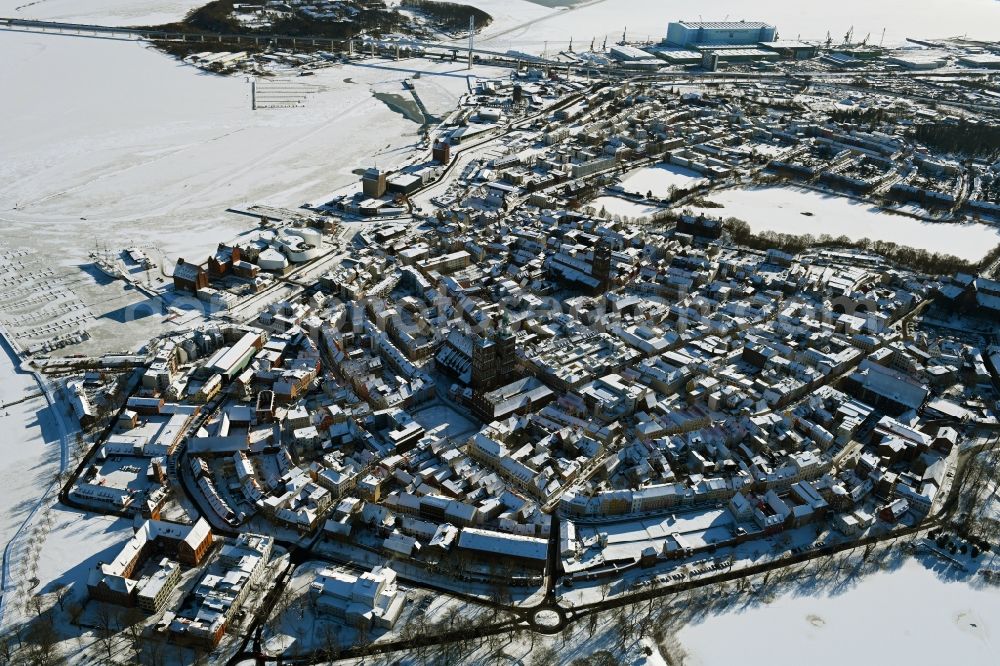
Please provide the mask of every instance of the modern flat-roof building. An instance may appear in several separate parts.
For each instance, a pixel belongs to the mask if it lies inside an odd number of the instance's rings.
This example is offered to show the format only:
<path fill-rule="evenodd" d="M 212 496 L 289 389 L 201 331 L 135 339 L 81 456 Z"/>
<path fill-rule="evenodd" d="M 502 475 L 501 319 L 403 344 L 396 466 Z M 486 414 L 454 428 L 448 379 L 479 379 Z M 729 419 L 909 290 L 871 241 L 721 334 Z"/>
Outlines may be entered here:
<path fill-rule="evenodd" d="M 669 45 L 678 47 L 740 45 L 751 45 L 763 42 L 772 42 L 776 39 L 777 31 L 775 27 L 764 22 L 750 21 L 728 21 L 712 22 L 690 21 L 678 21 L 669 23 L 666 41 Z"/>

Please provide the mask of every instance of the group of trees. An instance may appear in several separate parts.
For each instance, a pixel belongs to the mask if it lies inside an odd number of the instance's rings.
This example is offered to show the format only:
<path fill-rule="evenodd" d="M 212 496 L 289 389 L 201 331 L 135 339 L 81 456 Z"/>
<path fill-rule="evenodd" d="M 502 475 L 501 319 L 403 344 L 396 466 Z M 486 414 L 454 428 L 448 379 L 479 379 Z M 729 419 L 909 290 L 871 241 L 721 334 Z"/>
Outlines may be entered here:
<path fill-rule="evenodd" d="M 492 16 L 481 9 L 458 3 L 433 0 L 402 0 L 401 7 L 418 11 L 443 28 L 455 30 L 467 27 L 470 16 L 474 16 L 477 29 L 488 26 L 492 21 Z"/>
<path fill-rule="evenodd" d="M 835 109 L 829 113 L 829 120 L 834 122 L 841 123 L 865 125 L 877 125 L 887 121 L 894 120 L 899 114 L 884 107 L 869 107 L 862 109 Z"/>
<path fill-rule="evenodd" d="M 268 28 L 259 30 L 245 26 L 233 17 L 235 0 L 213 0 L 203 6 L 192 10 L 182 22 L 157 27 L 167 30 L 196 33 L 250 35 L 263 32 L 305 38 L 347 39 L 363 33 L 379 35 L 404 30 L 410 25 L 410 19 L 395 9 L 373 3 L 359 4 L 349 20 L 327 20 L 312 18 L 300 13 L 277 17 Z M 434 23 L 449 30 L 467 26 L 470 15 L 475 16 L 477 28 L 485 27 L 493 20 L 491 15 L 479 9 L 457 3 L 428 0 L 403 0 L 400 6 L 418 11 Z"/>
<path fill-rule="evenodd" d="M 291 36 L 318 37 L 333 39 L 347 39 L 365 31 L 377 34 L 394 31 L 405 25 L 405 18 L 397 12 L 384 8 L 360 8 L 350 21 L 330 21 L 314 19 L 301 14 L 277 18 L 264 32 Z M 165 29 L 216 34 L 243 34 L 252 35 L 258 31 L 243 25 L 233 17 L 235 0 L 214 0 L 203 6 L 192 10 L 182 22 L 161 27 Z"/>
<path fill-rule="evenodd" d="M 66 662 L 59 647 L 59 635 L 54 610 L 50 609 L 27 622 L 22 626 L 9 631 L 0 638 L 0 663 L 4 664 L 32 666 L 55 666 Z"/>
<path fill-rule="evenodd" d="M 960 536 L 974 540 L 979 550 L 990 550 L 990 542 L 996 543 L 1000 538 L 1000 520 L 997 520 L 996 502 L 1000 501 L 1000 448 L 979 454 L 971 460 L 961 488 L 961 499 L 962 509 L 957 527 Z"/>
<path fill-rule="evenodd" d="M 1000 125 L 992 123 L 976 122 L 963 119 L 958 121 L 926 123 L 917 125 L 911 130 L 914 138 L 935 151 L 955 154 L 971 157 L 978 157 L 990 159 L 1000 157 Z"/>

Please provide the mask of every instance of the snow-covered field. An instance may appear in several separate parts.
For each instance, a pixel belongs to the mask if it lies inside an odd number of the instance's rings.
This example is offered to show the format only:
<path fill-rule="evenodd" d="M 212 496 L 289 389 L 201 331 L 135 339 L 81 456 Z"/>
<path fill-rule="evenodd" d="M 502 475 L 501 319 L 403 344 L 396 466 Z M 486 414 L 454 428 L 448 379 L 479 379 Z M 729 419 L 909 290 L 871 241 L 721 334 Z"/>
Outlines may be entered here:
<path fill-rule="evenodd" d="M 853 26 L 855 39 L 861 39 L 870 32 L 869 43 L 879 43 L 885 28 L 884 44 L 902 44 L 907 37 L 940 38 L 967 34 L 970 38 L 994 40 L 1000 25 L 1000 5 L 994 0 L 954 0 L 944 3 L 934 0 L 846 0 L 835 4 L 813 0 L 796 3 L 792 8 L 785 0 L 755 0 L 751 2 L 720 0 L 704 5 L 695 5 L 677 0 L 599 0 L 574 4 L 569 8 L 551 9 L 529 0 L 462 0 L 492 14 L 495 19 L 480 42 L 496 48 L 521 50 L 527 52 L 557 51 L 566 48 L 572 36 L 576 49 L 589 47 L 590 39 L 596 39 L 598 47 L 606 37 L 609 43 L 619 40 L 624 32 L 630 40 L 660 41 L 665 35 L 667 24 L 674 20 L 760 20 L 776 24 L 781 38 L 824 40 L 828 31 L 836 42 Z"/>
<path fill-rule="evenodd" d="M 898 569 L 861 578 L 857 585 L 833 596 L 792 593 L 780 596 L 767 605 L 744 612 L 737 609 L 682 628 L 677 635 L 687 655 L 684 666 L 697 666 L 743 662 L 758 663 L 757 656 L 774 666 L 808 663 L 815 666 L 837 665 L 852 662 L 867 664 L 910 664 L 918 666 L 937 664 L 985 665 L 1000 663 L 1000 649 L 993 634 L 1000 630 L 1000 587 L 976 587 L 935 574 L 917 559 L 909 559 Z"/>
<path fill-rule="evenodd" d="M 6 55 L 0 64 L 0 84 L 6 92 L 0 136 L 5 158 L 0 166 L 0 234 L 48 242 L 67 249 L 92 249 L 95 240 L 141 240 L 160 246 L 168 256 L 204 253 L 254 222 L 225 212 L 225 208 L 260 203 L 294 207 L 358 179 L 351 171 L 366 165 L 393 166 L 416 142 L 418 127 L 371 96 L 373 91 L 403 92 L 402 81 L 421 70 L 416 89 L 433 114 L 446 112 L 468 88 L 466 69 L 459 65 L 418 60 L 394 62 L 366 61 L 357 65 L 321 70 L 308 81 L 321 90 L 307 98 L 304 108 L 251 111 L 249 85 L 245 78 L 208 75 L 139 43 L 7 32 L 0 34 Z"/>
<path fill-rule="evenodd" d="M 1000 242 L 1000 233 L 996 228 L 983 224 L 929 223 L 877 210 L 869 204 L 800 188 L 766 187 L 762 188 L 736 189 L 710 194 L 709 199 L 725 207 L 692 210 L 713 217 L 735 217 L 748 223 L 754 232 L 771 231 L 780 233 L 845 236 L 853 240 L 864 238 L 887 241 L 944 254 L 951 254 L 967 260 L 979 260 Z"/>
<path fill-rule="evenodd" d="M 52 530 L 48 534 L 39 557 L 37 576 L 39 580 L 38 591 L 49 594 L 58 585 L 73 585 L 73 597 L 80 599 L 85 598 L 87 579 L 91 570 L 100 562 L 110 561 L 121 550 L 126 540 L 133 535 L 132 522 L 126 519 L 82 512 L 58 505 L 52 509 Z"/>
<path fill-rule="evenodd" d="M 689 187 L 700 184 L 705 180 L 698 173 L 686 168 L 669 164 L 659 164 L 652 167 L 644 167 L 628 173 L 622 180 L 624 191 L 644 195 L 651 191 L 654 197 L 664 198 L 669 196 L 671 187 L 682 188 Z"/>
<path fill-rule="evenodd" d="M 613 216 L 617 215 L 629 218 L 635 218 L 646 217 L 663 209 L 656 207 L 634 202 L 620 197 L 610 196 L 602 196 L 594 199 L 586 205 L 592 208 L 597 212 L 604 210 L 607 215 Z"/>

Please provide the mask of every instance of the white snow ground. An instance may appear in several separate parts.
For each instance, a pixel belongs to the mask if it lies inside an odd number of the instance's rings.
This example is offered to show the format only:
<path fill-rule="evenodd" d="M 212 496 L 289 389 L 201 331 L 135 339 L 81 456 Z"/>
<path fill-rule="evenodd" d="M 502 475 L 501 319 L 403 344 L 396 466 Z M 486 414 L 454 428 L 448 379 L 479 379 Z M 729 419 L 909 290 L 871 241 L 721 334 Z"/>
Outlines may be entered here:
<path fill-rule="evenodd" d="M 735 217 L 748 223 L 754 232 L 771 231 L 781 233 L 818 236 L 825 233 L 835 236 L 845 235 L 854 241 L 866 237 L 872 240 L 890 241 L 928 251 L 954 255 L 967 260 L 979 260 L 1000 242 L 1000 232 L 994 227 L 983 224 L 926 223 L 912 218 L 880 211 L 870 205 L 839 196 L 822 194 L 812 190 L 790 187 L 764 187 L 713 192 L 706 197 L 711 201 L 722 204 L 723 208 L 691 209 L 712 217 Z"/>
<path fill-rule="evenodd" d="M 663 209 L 657 207 L 631 201 L 620 197 L 612 196 L 602 196 L 594 199 L 585 205 L 592 208 L 598 213 L 603 209 L 609 217 L 617 215 L 629 218 L 639 218 L 651 215 Z"/>
<path fill-rule="evenodd" d="M 701 184 L 706 181 L 698 173 L 686 168 L 668 164 L 658 164 L 651 167 L 643 167 L 627 173 L 622 179 L 622 186 L 626 192 L 644 195 L 651 191 L 654 197 L 665 198 L 669 196 L 671 187 L 685 188 Z"/>
<path fill-rule="evenodd" d="M 173 22 L 183 18 L 190 10 L 208 4 L 206 0 L 6 0 L 0 0 L 0 14 L 5 17 L 120 26 L 147 26 Z"/>
<path fill-rule="evenodd" d="M 252 225 L 252 220 L 225 214 L 225 208 L 267 200 L 278 205 L 296 205 L 321 192 L 354 180 L 351 170 L 373 158 L 389 163 L 414 137 L 415 127 L 371 97 L 368 80 L 404 78 L 404 73 L 362 68 L 327 70 L 309 82 L 323 84 L 325 91 L 311 96 L 303 109 L 250 110 L 248 83 L 241 77 L 215 77 L 183 64 L 140 43 L 20 33 L 0 34 L 8 54 L 0 68 L 0 84 L 8 93 L 0 139 L 6 155 L 0 170 L 0 216 L 4 217 L 3 235 L 29 232 L 33 241 L 47 240 L 65 247 L 68 237 L 75 249 L 92 249 L 93 238 L 123 243 L 138 238 L 159 245 L 169 255 L 207 253 L 216 244 Z M 343 83 L 349 75 L 360 83 Z"/>
<path fill-rule="evenodd" d="M 682 628 L 677 636 L 687 654 L 684 666 L 733 663 L 765 657 L 770 666 L 789 666 L 806 663 L 816 666 L 836 666 L 853 660 L 867 664 L 889 663 L 928 666 L 935 664 L 985 665 L 1000 663 L 1000 649 L 993 636 L 1000 628 L 1000 587 L 976 587 L 938 575 L 916 559 L 908 559 L 899 569 L 863 577 L 855 587 L 835 596 L 793 593 L 778 597 L 768 605 L 743 612 L 737 609 Z"/>
<path fill-rule="evenodd" d="M 444 115 L 469 88 L 468 73 L 460 64 L 422 61 L 372 61 L 321 70 L 307 80 L 320 91 L 308 96 L 303 108 L 252 111 L 246 78 L 213 76 L 137 42 L 3 31 L 0 35 L 5 56 L 0 62 L 0 88 L 6 92 L 0 134 L 5 159 L 0 162 L 0 244 L 31 251 L 56 263 L 59 276 L 79 275 L 78 294 L 103 326 L 93 347 L 115 340 L 114 349 L 152 335 L 156 331 L 121 331 L 99 312 L 112 294 L 79 271 L 98 242 L 115 252 L 133 244 L 141 246 L 169 272 L 177 256 L 201 261 L 219 244 L 256 225 L 254 219 L 224 211 L 262 203 L 293 209 L 357 180 L 354 169 L 374 164 L 388 168 L 399 162 L 419 139 L 419 127 L 371 96 L 374 91 L 406 94 L 401 81 L 420 71 L 415 87 L 431 113 Z M 143 300 L 115 299 L 112 314 Z M 504 71 L 478 67 L 472 75 L 495 76 Z"/>
<path fill-rule="evenodd" d="M 52 510 L 52 529 L 48 534 L 39 556 L 37 576 L 40 581 L 35 591 L 45 594 L 53 592 L 57 585 L 72 585 L 72 598 L 79 600 L 85 599 L 87 579 L 91 570 L 100 562 L 110 561 L 120 550 L 133 533 L 133 525 L 130 520 L 97 514 L 85 513 L 56 504 Z"/>

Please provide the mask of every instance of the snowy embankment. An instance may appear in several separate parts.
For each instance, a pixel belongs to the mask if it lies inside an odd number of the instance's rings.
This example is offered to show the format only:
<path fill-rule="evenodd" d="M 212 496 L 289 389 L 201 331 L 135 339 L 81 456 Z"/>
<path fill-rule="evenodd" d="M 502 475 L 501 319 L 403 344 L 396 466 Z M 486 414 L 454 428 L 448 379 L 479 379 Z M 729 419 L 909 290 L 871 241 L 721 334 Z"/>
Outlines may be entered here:
<path fill-rule="evenodd" d="M 61 449 L 66 426 L 54 410 L 65 408 L 64 404 L 56 402 L 50 403 L 32 374 L 18 370 L 21 361 L 3 333 L 0 337 L 0 428 L 5 434 L 1 444 L 4 464 L 0 470 L 0 500 L 6 508 L 0 521 L 0 628 L 6 620 L 15 590 L 26 582 L 22 554 L 24 543 L 38 510 L 55 489 L 55 477 L 65 454 Z"/>

